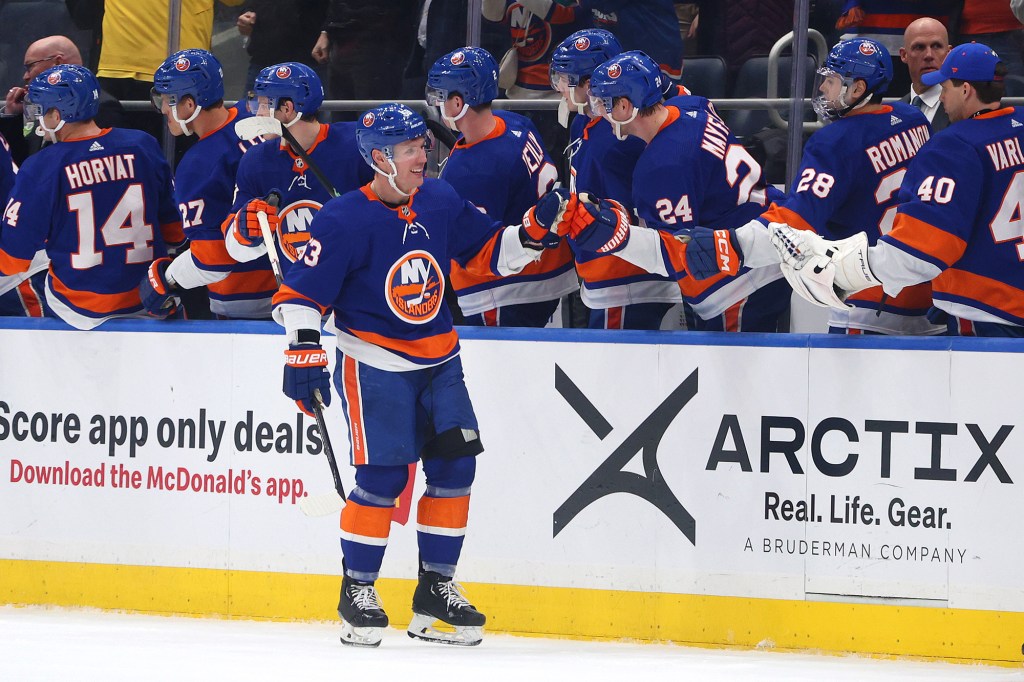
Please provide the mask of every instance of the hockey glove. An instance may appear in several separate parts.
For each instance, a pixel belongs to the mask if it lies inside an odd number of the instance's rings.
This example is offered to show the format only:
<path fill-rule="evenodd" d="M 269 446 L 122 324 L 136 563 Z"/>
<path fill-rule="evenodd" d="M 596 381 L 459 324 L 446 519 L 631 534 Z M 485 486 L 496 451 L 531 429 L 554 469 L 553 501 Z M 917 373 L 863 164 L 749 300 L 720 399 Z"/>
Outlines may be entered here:
<path fill-rule="evenodd" d="M 520 242 L 529 249 L 557 248 L 563 236 L 569 232 L 569 221 L 574 213 L 578 198 L 563 187 L 548 193 L 533 207 L 524 214 L 520 234 Z"/>
<path fill-rule="evenodd" d="M 178 302 L 174 295 L 180 288 L 167 276 L 166 272 L 173 259 L 164 256 L 152 262 L 147 271 L 147 275 L 142 278 L 139 287 L 139 293 L 142 305 L 150 315 L 164 319 L 173 313 Z"/>
<path fill-rule="evenodd" d="M 571 220 L 570 233 L 574 246 L 583 251 L 601 254 L 609 254 L 621 250 L 628 242 L 630 230 L 629 213 L 621 203 L 608 199 L 597 199 L 587 194 L 581 194 L 575 214 Z"/>
<path fill-rule="evenodd" d="M 319 344 L 311 343 L 290 344 L 285 354 L 286 360 L 283 379 L 283 391 L 285 395 L 295 401 L 300 410 L 311 417 L 315 417 L 313 410 L 314 392 L 319 389 L 325 407 L 331 403 L 330 382 L 330 375 L 327 369 L 327 354 Z"/>
<path fill-rule="evenodd" d="M 771 223 L 769 227 L 772 242 L 781 257 L 781 270 L 795 292 L 803 298 L 816 306 L 833 308 L 844 310 L 848 308 L 839 295 L 834 285 L 836 274 L 836 266 L 832 259 L 833 252 L 827 247 L 827 242 L 813 232 L 795 229 L 785 224 Z"/>
<path fill-rule="evenodd" d="M 271 234 L 275 233 L 280 225 L 280 219 L 278 215 L 277 206 L 273 205 L 262 199 L 253 199 L 240 209 L 235 217 L 232 231 L 235 238 L 242 245 L 248 247 L 254 247 L 262 244 L 264 240 L 259 218 L 261 212 L 265 215 Z"/>
<path fill-rule="evenodd" d="M 695 280 L 703 280 L 720 273 L 736 275 L 743 262 L 743 255 L 738 242 L 735 229 L 714 230 L 702 227 L 683 229 L 674 234 L 675 238 L 686 245 L 684 253 L 686 270 Z"/>

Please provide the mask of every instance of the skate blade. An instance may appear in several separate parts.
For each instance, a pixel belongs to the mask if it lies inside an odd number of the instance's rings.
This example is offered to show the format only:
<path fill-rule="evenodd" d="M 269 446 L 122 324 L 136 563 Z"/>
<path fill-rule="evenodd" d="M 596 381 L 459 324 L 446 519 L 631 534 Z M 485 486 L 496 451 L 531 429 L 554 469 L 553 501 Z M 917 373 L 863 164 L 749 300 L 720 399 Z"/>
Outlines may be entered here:
<path fill-rule="evenodd" d="M 407 631 L 410 638 L 419 639 L 425 641 L 460 646 L 475 646 L 481 643 L 484 629 L 480 626 L 453 626 L 454 632 L 441 631 L 434 627 L 435 618 L 421 614 L 414 614 Z"/>
<path fill-rule="evenodd" d="M 377 627 L 354 627 L 347 622 L 342 621 L 342 633 L 340 639 L 342 643 L 349 646 L 366 647 L 377 647 L 381 644 L 383 628 Z"/>

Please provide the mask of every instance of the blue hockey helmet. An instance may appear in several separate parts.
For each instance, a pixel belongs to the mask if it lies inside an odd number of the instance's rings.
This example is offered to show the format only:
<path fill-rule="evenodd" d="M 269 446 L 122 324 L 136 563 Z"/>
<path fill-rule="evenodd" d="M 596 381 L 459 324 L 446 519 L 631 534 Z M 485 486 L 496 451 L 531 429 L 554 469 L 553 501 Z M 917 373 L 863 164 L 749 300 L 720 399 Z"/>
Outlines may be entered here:
<path fill-rule="evenodd" d="M 498 65 L 493 56 L 483 48 L 468 46 L 453 51 L 438 59 L 429 70 L 427 79 L 426 98 L 429 105 L 442 106 L 451 94 L 458 93 L 469 107 L 489 103 L 498 97 Z"/>
<path fill-rule="evenodd" d="M 95 76 L 84 66 L 69 64 L 62 64 L 50 68 L 36 76 L 29 84 L 25 102 L 24 115 L 27 120 L 34 121 L 55 108 L 59 113 L 63 122 L 87 121 L 95 117 L 99 108 L 99 83 Z"/>
<path fill-rule="evenodd" d="M 614 133 L 619 140 L 625 139 L 626 135 L 622 133 L 622 126 L 631 123 L 642 109 L 661 102 L 663 98 L 663 76 L 657 63 L 642 51 L 629 51 L 621 54 L 603 63 L 595 69 L 591 77 L 589 101 L 592 113 L 605 117 L 612 125 Z M 615 120 L 611 114 L 615 99 L 621 97 L 627 98 L 634 107 L 629 119 L 622 121 Z"/>
<path fill-rule="evenodd" d="M 428 152 L 432 141 L 425 122 L 421 116 L 404 105 L 393 103 L 389 103 L 367 111 L 361 117 L 356 129 L 356 138 L 360 153 L 373 170 L 386 178 L 393 189 L 406 197 L 410 194 L 398 188 L 397 181 L 398 171 L 394 161 L 394 146 L 405 141 L 424 138 Z M 374 163 L 372 153 L 374 149 L 381 150 L 391 167 L 391 173 L 386 172 Z"/>
<path fill-rule="evenodd" d="M 287 62 L 266 67 L 261 70 L 255 79 L 253 92 L 249 94 L 247 105 L 250 112 L 256 114 L 258 110 L 258 97 L 266 97 L 270 100 L 268 104 L 270 111 L 275 111 L 281 99 L 290 99 L 298 112 L 303 115 L 317 113 L 324 99 L 324 92 L 322 83 L 315 71 L 305 64 L 294 62 Z"/>
<path fill-rule="evenodd" d="M 552 53 L 550 65 L 550 75 L 552 88 L 561 92 L 561 85 L 577 87 L 582 79 L 589 78 L 598 66 L 622 53 L 622 48 L 617 38 L 610 32 L 604 29 L 587 28 L 576 32 L 567 37 Z"/>
<path fill-rule="evenodd" d="M 594 70 L 590 85 L 592 109 L 601 116 L 612 110 L 614 98 L 626 97 L 637 110 L 654 105 L 662 100 L 663 84 L 663 76 L 657 63 L 642 51 L 627 51 L 603 63 Z"/>
<path fill-rule="evenodd" d="M 863 38 L 837 42 L 822 65 L 818 70 L 812 107 L 822 120 L 836 120 L 873 95 L 884 93 L 893 77 L 892 59 L 886 48 L 876 41 Z M 857 80 L 865 81 L 866 91 L 857 101 L 849 101 L 848 96 L 849 91 Z"/>
<path fill-rule="evenodd" d="M 206 107 L 224 99 L 223 72 L 221 64 L 213 54 L 205 50 L 197 49 L 186 49 L 175 53 L 168 57 L 155 71 L 153 92 L 155 105 L 160 108 L 160 95 L 169 95 L 172 108 L 185 96 L 191 96 L 198 107 Z"/>

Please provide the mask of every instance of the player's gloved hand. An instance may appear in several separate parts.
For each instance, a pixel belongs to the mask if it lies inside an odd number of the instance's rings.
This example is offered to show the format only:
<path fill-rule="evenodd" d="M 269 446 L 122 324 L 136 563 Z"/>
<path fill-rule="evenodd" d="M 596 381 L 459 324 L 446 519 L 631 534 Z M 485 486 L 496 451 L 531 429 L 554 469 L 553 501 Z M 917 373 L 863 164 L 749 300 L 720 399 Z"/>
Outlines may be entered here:
<path fill-rule="evenodd" d="M 178 302 L 174 294 L 181 289 L 167 276 L 166 272 L 173 259 L 164 256 L 152 262 L 147 271 L 147 275 L 142 278 L 139 287 L 139 294 L 143 306 L 150 315 L 164 319 L 173 313 Z"/>
<path fill-rule="evenodd" d="M 580 195 L 577 209 L 570 222 L 570 236 L 575 247 L 583 251 L 604 254 L 613 253 L 622 249 L 628 242 L 630 231 L 629 211 L 620 203 L 609 199 L 597 199 L 591 195 L 585 193 Z"/>
<path fill-rule="evenodd" d="M 262 212 L 265 216 L 272 235 L 279 229 L 280 223 L 277 206 L 262 199 L 253 199 L 240 209 L 236 215 L 232 228 L 235 239 L 244 246 L 253 247 L 260 245 L 264 240 L 258 215 Z"/>
<path fill-rule="evenodd" d="M 693 279 L 703 280 L 720 273 L 736 275 L 742 264 L 743 255 L 734 229 L 713 230 L 705 227 L 683 228 L 674 234 L 675 238 L 686 245 L 684 253 L 686 269 Z"/>
<path fill-rule="evenodd" d="M 782 223 L 770 223 L 769 228 L 772 243 L 781 257 L 781 270 L 795 292 L 809 302 L 817 306 L 845 310 L 849 307 L 843 302 L 844 294 L 836 288 L 836 265 L 833 261 L 834 250 L 829 247 L 830 243 L 814 233 L 806 230 L 798 230 Z"/>
<path fill-rule="evenodd" d="M 313 410 L 314 392 L 318 389 L 325 407 L 331 403 L 330 382 L 330 375 L 327 369 L 327 354 L 318 343 L 293 343 L 285 353 L 286 361 L 283 378 L 283 393 L 296 402 L 301 411 L 311 417 L 315 416 Z"/>
<path fill-rule="evenodd" d="M 558 188 L 543 196 L 537 204 L 525 213 L 520 231 L 520 241 L 524 246 L 535 249 L 548 248 L 555 248 L 561 243 L 561 237 L 569 232 L 569 223 L 575 211 L 577 197 L 565 188 Z"/>

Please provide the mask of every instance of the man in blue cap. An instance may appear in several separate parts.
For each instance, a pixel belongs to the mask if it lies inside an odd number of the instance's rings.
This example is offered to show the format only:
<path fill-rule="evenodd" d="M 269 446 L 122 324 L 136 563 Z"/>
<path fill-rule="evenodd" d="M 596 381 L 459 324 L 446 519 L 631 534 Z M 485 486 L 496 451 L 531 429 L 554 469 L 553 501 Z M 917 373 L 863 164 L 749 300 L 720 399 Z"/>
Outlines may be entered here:
<path fill-rule="evenodd" d="M 939 70 L 921 76 L 926 85 L 942 84 L 941 99 L 952 124 L 931 138 L 920 150 L 908 169 L 900 191 L 901 202 L 891 231 L 869 248 L 863 233 L 841 242 L 829 242 L 784 228 L 776 231 L 776 239 L 787 242 L 791 255 L 788 261 L 806 287 L 796 290 L 811 301 L 838 307 L 847 294 L 881 284 L 888 295 L 895 296 L 906 286 L 931 280 L 936 313 L 946 316 L 950 331 L 961 335 L 1024 337 L 1024 141 L 1024 113 L 1013 107 L 1000 107 L 1007 68 L 991 48 L 978 42 L 953 47 Z"/>

